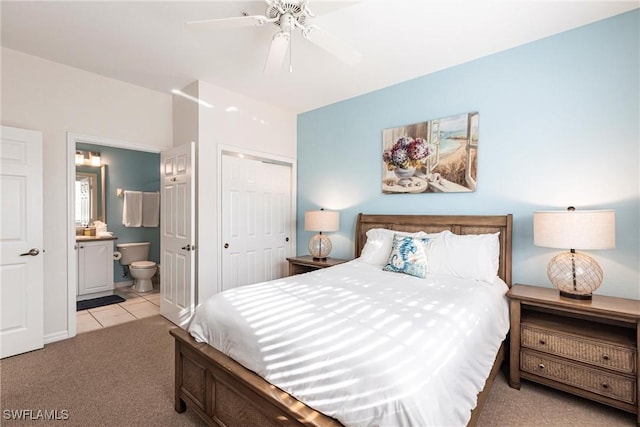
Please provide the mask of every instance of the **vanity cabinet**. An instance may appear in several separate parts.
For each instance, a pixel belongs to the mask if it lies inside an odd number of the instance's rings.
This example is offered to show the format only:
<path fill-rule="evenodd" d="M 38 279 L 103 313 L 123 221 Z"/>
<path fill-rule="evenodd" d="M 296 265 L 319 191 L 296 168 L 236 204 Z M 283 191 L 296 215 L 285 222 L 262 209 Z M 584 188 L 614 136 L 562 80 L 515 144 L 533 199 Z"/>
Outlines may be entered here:
<path fill-rule="evenodd" d="M 77 241 L 78 292 L 78 296 L 103 292 L 108 292 L 113 291 L 114 287 L 113 274 L 113 240 L 96 240 L 92 241 Z"/>

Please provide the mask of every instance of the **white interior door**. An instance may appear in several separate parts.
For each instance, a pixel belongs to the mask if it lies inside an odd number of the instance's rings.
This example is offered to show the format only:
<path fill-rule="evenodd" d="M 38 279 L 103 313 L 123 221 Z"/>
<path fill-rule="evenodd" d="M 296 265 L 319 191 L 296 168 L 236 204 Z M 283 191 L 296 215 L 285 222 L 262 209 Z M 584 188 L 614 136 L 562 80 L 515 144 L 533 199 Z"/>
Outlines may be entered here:
<path fill-rule="evenodd" d="M 258 159 L 228 155 L 222 155 L 222 227 L 221 232 L 223 244 L 222 257 L 222 290 L 253 283 L 280 278 L 287 274 L 287 266 L 286 257 L 290 255 L 292 222 L 291 215 L 291 166 L 266 162 Z"/>
<path fill-rule="evenodd" d="M 1 195 L 0 226 L 0 357 L 6 357 L 44 347 L 43 330 L 43 214 L 42 134 L 39 132 L 2 126 L 1 131 L 0 156 L 0 191 Z"/>
<path fill-rule="evenodd" d="M 161 178 L 162 182 L 161 195 L 161 283 L 160 288 L 161 294 L 160 311 L 162 315 L 180 327 L 185 328 L 192 316 L 195 305 L 196 274 L 195 209 L 195 142 L 161 152 Z"/>

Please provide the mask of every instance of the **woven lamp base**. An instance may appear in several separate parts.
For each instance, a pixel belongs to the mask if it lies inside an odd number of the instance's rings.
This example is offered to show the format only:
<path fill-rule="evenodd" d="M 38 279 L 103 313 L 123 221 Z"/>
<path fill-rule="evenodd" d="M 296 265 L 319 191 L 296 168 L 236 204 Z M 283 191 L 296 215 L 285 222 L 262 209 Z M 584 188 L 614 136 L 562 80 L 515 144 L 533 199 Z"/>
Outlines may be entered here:
<path fill-rule="evenodd" d="M 590 299 L 593 292 L 601 285 L 603 278 L 603 273 L 601 268 L 594 258 L 581 253 L 571 252 L 563 252 L 552 258 L 548 264 L 547 269 L 547 274 L 550 281 L 560 292 L 562 296 L 578 299 Z"/>

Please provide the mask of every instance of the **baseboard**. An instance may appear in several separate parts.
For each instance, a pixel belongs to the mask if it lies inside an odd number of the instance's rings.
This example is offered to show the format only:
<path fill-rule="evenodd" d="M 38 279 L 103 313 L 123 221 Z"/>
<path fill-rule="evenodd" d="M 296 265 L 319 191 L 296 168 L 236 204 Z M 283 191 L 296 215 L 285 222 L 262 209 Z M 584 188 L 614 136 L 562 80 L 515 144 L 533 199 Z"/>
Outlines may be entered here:
<path fill-rule="evenodd" d="M 69 333 L 66 329 L 65 331 L 61 331 L 45 335 L 43 338 L 44 344 L 48 344 L 70 338 Z"/>
<path fill-rule="evenodd" d="M 86 294 L 77 296 L 76 301 L 80 301 L 90 299 L 96 298 L 104 296 L 113 295 L 114 291 L 113 288 L 112 290 L 93 293 Z"/>
<path fill-rule="evenodd" d="M 131 287 L 133 284 L 133 280 L 129 280 L 131 281 L 115 282 L 115 284 L 114 282 L 116 290 L 118 288 L 122 288 Z"/>

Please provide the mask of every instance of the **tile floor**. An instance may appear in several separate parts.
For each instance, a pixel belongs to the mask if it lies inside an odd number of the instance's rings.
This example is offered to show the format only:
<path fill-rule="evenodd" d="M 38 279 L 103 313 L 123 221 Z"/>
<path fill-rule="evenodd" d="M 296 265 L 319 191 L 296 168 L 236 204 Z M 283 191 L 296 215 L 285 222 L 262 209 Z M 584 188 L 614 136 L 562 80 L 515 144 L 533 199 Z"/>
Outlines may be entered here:
<path fill-rule="evenodd" d="M 128 287 L 124 287 L 115 289 L 114 293 L 125 298 L 124 302 L 77 312 L 77 334 L 90 331 L 155 315 L 160 313 L 160 294 L 158 289 L 144 293 L 139 293 Z"/>

